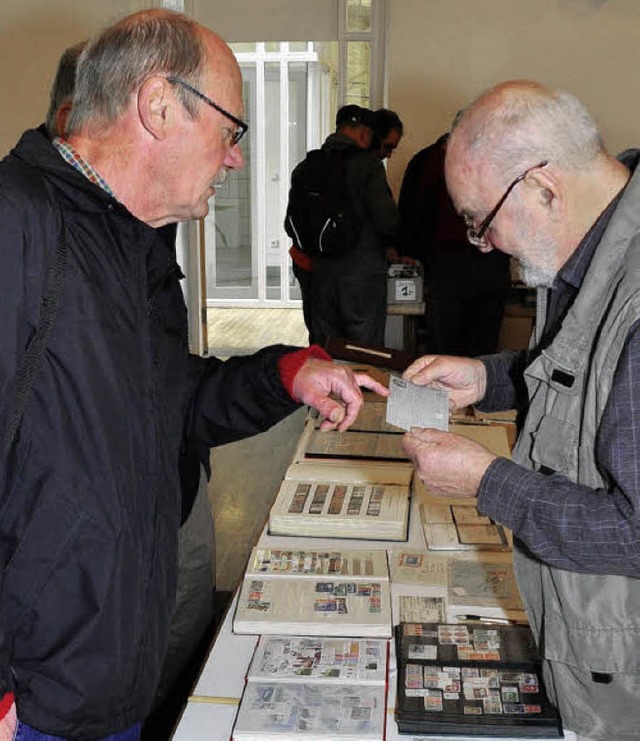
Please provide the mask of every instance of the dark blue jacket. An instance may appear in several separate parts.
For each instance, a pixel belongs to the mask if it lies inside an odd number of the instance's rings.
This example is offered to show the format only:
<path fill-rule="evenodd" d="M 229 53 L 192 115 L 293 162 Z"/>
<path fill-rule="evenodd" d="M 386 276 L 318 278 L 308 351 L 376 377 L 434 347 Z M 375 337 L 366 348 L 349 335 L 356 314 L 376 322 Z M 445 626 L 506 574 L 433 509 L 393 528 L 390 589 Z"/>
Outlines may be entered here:
<path fill-rule="evenodd" d="M 175 585 L 177 532 L 180 518 L 179 456 L 181 448 L 224 443 L 265 429 L 297 408 L 280 383 L 276 360 L 290 349 L 280 346 L 225 362 L 188 355 L 186 310 L 179 281 L 182 276 L 171 245 L 64 161 L 40 131 L 28 131 L 0 167 L 0 431 L 14 396 L 12 378 L 38 323 L 45 269 L 62 232 L 67 242 L 67 264 L 61 304 L 26 410 L 14 449 L 0 467 L 0 691 L 15 689 L 19 718 L 49 734 L 77 739 L 97 739 L 141 721 L 150 707 L 164 654 Z"/>

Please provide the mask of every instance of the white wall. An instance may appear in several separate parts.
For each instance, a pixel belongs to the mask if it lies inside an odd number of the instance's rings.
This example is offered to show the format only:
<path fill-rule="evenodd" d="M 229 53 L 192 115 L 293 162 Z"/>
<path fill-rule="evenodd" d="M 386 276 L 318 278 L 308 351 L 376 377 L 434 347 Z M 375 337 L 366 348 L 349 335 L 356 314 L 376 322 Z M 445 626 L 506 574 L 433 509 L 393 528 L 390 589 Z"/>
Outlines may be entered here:
<path fill-rule="evenodd" d="M 69 46 L 91 35 L 121 16 L 145 7 L 163 6 L 162 0 L 0 0 L 0 89 L 2 96 L 0 107 L 0 158 L 10 149 L 24 130 L 42 123 L 47 109 L 48 91 L 61 53 Z M 229 41 L 244 41 L 337 39 L 338 0 L 184 0 L 185 10 Z M 180 3 L 164 2 L 165 7 L 177 7 Z"/>
<path fill-rule="evenodd" d="M 0 0 L 0 90 L 2 94 L 0 106 L 0 158 L 13 146 L 22 132 L 43 122 L 48 104 L 48 92 L 61 54 L 65 48 L 86 38 L 114 19 L 153 3 L 133 0 Z"/>
<path fill-rule="evenodd" d="M 325 41 L 337 39 L 338 27 L 338 0 L 189 0 L 184 9 L 199 21 L 220 35 L 228 42 L 286 41 Z"/>
<path fill-rule="evenodd" d="M 406 137 L 389 165 L 390 182 L 397 188 L 409 157 L 447 129 L 455 112 L 489 84 L 512 77 L 528 77 L 575 92 L 596 115 L 610 149 L 615 152 L 640 142 L 640 110 L 636 94 L 636 76 L 640 68 L 640 0 L 389 0 L 388 71 L 389 106 L 397 110 L 406 124 Z M 140 7 L 161 4 L 160 0 L 0 0 L 0 156 L 4 154 L 25 128 L 42 122 L 46 110 L 48 89 L 61 51 L 115 18 Z M 241 28 L 263 29 L 271 35 L 297 19 L 308 33 L 308 2 L 315 3 L 331 16 L 338 0 L 241 0 L 238 6 L 229 0 L 186 0 L 185 7 L 231 40 L 240 40 Z"/>
<path fill-rule="evenodd" d="M 614 152 L 640 143 L 640 107 L 636 90 L 640 63 L 640 0 L 390 0 L 388 45 L 389 107 L 398 111 L 405 124 L 405 138 L 389 165 L 389 179 L 396 191 L 407 163 L 414 153 L 434 140 L 448 128 L 455 113 L 487 86 L 509 78 L 528 78 L 573 92 L 586 104 L 598 121 L 609 149 Z"/>

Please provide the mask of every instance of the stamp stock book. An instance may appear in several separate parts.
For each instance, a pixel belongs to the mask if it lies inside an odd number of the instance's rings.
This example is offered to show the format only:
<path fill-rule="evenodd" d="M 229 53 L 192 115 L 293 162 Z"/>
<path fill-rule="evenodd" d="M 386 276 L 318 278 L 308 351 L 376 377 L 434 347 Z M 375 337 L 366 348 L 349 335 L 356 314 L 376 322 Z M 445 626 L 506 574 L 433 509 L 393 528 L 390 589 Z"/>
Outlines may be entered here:
<path fill-rule="evenodd" d="M 323 739 L 341 741 L 355 741 L 361 739 L 380 741 L 384 738 L 386 695 L 386 673 L 388 641 L 373 639 L 357 639 L 314 637 L 268 636 L 262 635 L 250 667 L 233 734 L 234 741 L 258 741 L 262 739 L 289 739 L 299 741 Z"/>
<path fill-rule="evenodd" d="M 389 576 L 386 551 L 313 551 L 255 548 L 250 556 L 249 564 L 242 583 L 233 623 L 234 633 L 265 634 L 291 634 L 295 635 L 390 638 L 392 632 Z"/>
<path fill-rule="evenodd" d="M 398 667 L 397 700 L 397 722 L 400 733 L 415 733 L 512 736 L 538 738 L 562 735 L 559 716 L 547 697 L 541 675 L 541 666 L 531 631 L 527 626 L 501 625 L 486 623 L 404 623 L 396 627 L 396 648 Z"/>

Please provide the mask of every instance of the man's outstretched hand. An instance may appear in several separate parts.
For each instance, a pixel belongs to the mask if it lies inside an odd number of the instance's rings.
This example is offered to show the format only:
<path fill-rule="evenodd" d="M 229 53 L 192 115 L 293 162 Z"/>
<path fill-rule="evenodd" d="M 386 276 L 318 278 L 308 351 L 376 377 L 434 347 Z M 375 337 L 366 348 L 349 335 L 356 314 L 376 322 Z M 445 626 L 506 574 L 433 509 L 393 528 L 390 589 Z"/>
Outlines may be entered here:
<path fill-rule="evenodd" d="M 323 418 L 320 429 L 344 431 L 354 422 L 363 403 L 362 387 L 385 397 L 389 395 L 388 389 L 365 373 L 352 371 L 348 366 L 309 357 L 304 363 L 294 378 L 292 388 L 295 395 L 301 402 L 317 410 Z"/>

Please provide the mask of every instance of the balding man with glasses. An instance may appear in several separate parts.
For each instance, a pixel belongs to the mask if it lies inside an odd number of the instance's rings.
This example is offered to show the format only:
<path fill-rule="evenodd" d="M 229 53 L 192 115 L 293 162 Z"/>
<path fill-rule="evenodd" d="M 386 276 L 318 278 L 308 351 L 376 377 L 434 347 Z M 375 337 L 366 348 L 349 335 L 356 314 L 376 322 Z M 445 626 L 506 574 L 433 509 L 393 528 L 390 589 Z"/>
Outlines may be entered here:
<path fill-rule="evenodd" d="M 0 417 L 3 440 L 0 498 L 0 738 L 39 741 L 96 739 L 135 741 L 150 707 L 164 658 L 176 584 L 176 548 L 180 514 L 179 457 L 190 449 L 230 442 L 266 429 L 304 404 L 318 408 L 325 428 L 347 429 L 362 404 L 361 384 L 386 396 L 387 390 L 372 379 L 332 363 L 320 348 L 269 347 L 251 356 L 222 360 L 189 356 L 186 312 L 174 248 L 154 228 L 205 216 L 221 175 L 244 166 L 239 143 L 243 133 L 241 72 L 230 49 L 219 37 L 182 14 L 152 9 L 124 18 L 90 41 L 78 60 L 74 100 L 63 135 L 50 140 L 45 127 L 27 132 L 0 165 L 0 359 Z"/>
<path fill-rule="evenodd" d="M 451 134 L 446 161 L 447 184 L 457 210 L 467 222 L 469 239 L 483 251 L 499 249 L 517 259 L 524 282 L 539 289 L 536 324 L 530 350 L 469 359 L 425 355 L 406 370 L 405 377 L 419 384 L 436 384 L 449 391 L 452 409 L 474 404 L 485 410 L 518 409 L 523 417 L 512 460 L 497 458 L 481 446 L 451 433 L 415 428 L 405 436 L 403 446 L 415 463 L 417 473 L 432 491 L 450 496 L 476 497 L 479 511 L 513 530 L 518 583 L 543 660 L 546 686 L 561 713 L 564 726 L 584 738 L 614 741 L 637 740 L 640 723 L 640 351 L 640 178 L 636 169 L 640 152 L 628 150 L 618 160 L 606 152 L 594 120 L 575 97 L 526 81 L 508 81 L 485 92 L 464 113 Z"/>

